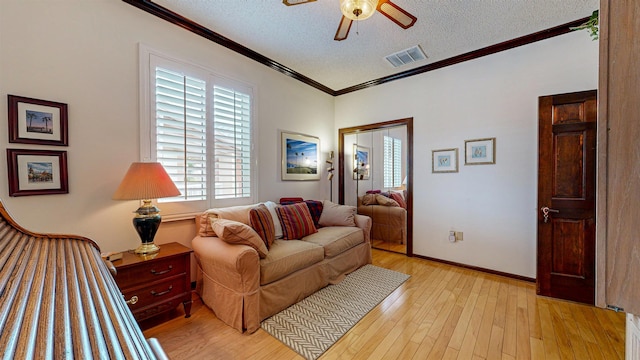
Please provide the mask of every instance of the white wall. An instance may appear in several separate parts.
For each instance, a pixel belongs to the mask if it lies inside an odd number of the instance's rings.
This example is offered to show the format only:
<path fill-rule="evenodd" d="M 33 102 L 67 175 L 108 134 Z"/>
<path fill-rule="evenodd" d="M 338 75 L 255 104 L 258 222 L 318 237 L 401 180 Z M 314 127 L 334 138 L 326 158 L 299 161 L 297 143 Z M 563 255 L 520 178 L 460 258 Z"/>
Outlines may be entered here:
<path fill-rule="evenodd" d="M 414 117 L 414 254 L 422 255 L 534 278 L 536 274 L 537 162 L 537 110 L 538 96 L 593 89 L 597 88 L 598 64 L 598 42 L 592 42 L 585 32 L 576 32 L 387 84 L 336 97 L 336 127 L 340 128 L 410 117 Z M 464 166 L 464 140 L 497 137 L 496 165 Z M 458 173 L 436 174 L 431 173 L 431 150 L 458 147 L 460 164 Z M 450 244 L 447 239 L 449 230 L 464 231 L 464 241 Z"/>
<path fill-rule="evenodd" d="M 282 196 L 302 196 L 306 198 L 329 198 L 328 180 L 304 182 L 281 182 L 280 177 L 279 131 L 284 130 L 320 136 L 323 154 L 334 149 L 334 99 L 330 96 L 120 1 L 108 0 L 69 0 L 61 1 L 1 0 L 0 5 L 0 99 L 0 147 L 6 148 L 66 150 L 68 154 L 69 184 L 70 194 L 64 195 L 9 197 L 6 172 L 6 156 L 0 157 L 0 197 L 16 220 L 31 231 L 81 234 L 95 240 L 105 252 L 135 248 L 140 243 L 131 223 L 132 214 L 138 203 L 114 201 L 111 197 L 131 162 L 139 160 L 138 61 L 138 46 L 140 42 L 158 50 L 210 68 L 226 76 L 257 85 L 258 92 L 255 116 L 258 122 L 257 150 L 260 200 L 277 199 Z M 6 94 L 23 96 L 66 103 L 69 107 L 69 147 L 60 147 L 8 144 Z M 192 237 L 193 223 L 186 221 L 162 224 L 157 237 L 159 243 L 178 240 L 183 243 Z"/>

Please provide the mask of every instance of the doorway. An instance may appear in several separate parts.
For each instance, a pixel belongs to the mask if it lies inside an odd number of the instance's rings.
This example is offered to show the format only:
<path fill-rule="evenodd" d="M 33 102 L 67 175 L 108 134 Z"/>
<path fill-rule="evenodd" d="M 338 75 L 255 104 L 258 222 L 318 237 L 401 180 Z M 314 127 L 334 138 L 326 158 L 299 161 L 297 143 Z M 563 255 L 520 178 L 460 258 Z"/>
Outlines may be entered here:
<path fill-rule="evenodd" d="M 597 95 L 594 89 L 590 91 L 539 97 L 539 110 L 538 235 L 537 276 L 537 294 L 591 304 L 595 303 L 595 208 Z"/>
<path fill-rule="evenodd" d="M 339 129 L 338 178 L 339 203 L 358 207 L 358 213 L 372 218 L 371 238 L 373 248 L 412 255 L 412 244 L 413 136 L 413 118 L 407 118 L 391 121 Z"/>

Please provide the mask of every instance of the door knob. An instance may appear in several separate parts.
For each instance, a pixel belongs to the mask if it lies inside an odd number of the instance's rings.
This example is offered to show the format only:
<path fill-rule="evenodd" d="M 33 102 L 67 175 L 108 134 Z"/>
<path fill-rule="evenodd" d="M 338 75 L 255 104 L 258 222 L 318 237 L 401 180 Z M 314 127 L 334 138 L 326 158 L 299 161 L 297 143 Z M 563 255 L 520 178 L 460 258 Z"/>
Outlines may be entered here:
<path fill-rule="evenodd" d="M 541 208 L 541 210 L 543 214 L 544 219 L 544 223 L 547 223 L 549 219 L 549 213 L 559 213 L 560 211 L 556 209 L 552 209 L 548 207 L 545 206 Z"/>

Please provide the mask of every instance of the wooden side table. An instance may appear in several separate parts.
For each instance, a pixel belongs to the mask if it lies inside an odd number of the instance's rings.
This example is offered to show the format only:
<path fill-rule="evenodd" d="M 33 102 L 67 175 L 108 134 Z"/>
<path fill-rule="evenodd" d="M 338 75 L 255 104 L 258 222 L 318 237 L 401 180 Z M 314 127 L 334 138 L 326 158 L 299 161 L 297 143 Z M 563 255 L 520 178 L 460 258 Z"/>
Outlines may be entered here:
<path fill-rule="evenodd" d="M 186 318 L 190 317 L 192 301 L 191 296 L 190 257 L 192 250 L 178 243 L 160 244 L 160 251 L 156 254 L 141 256 L 129 251 L 125 251 L 121 260 L 112 261 L 117 270 L 116 281 L 135 318 L 139 322 L 159 314 L 173 309 L 181 303 L 183 304 Z"/>

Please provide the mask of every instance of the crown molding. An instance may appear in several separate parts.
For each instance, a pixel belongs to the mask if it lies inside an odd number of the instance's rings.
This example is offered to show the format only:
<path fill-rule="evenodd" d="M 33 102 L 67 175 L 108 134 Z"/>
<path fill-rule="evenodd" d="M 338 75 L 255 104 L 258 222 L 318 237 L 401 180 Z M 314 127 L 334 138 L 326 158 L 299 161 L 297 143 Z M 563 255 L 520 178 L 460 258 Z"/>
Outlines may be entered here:
<path fill-rule="evenodd" d="M 332 96 L 337 96 L 417 75 L 482 57 L 565 34 L 571 31 L 570 27 L 576 27 L 586 22 L 590 17 L 585 17 L 568 23 L 493 45 L 412 69 L 362 83 L 339 90 L 334 90 L 267 57 L 219 34 L 193 21 L 149 0 L 123 0 L 123 1 L 144 11 L 236 52 L 283 74 L 306 84 Z"/>

